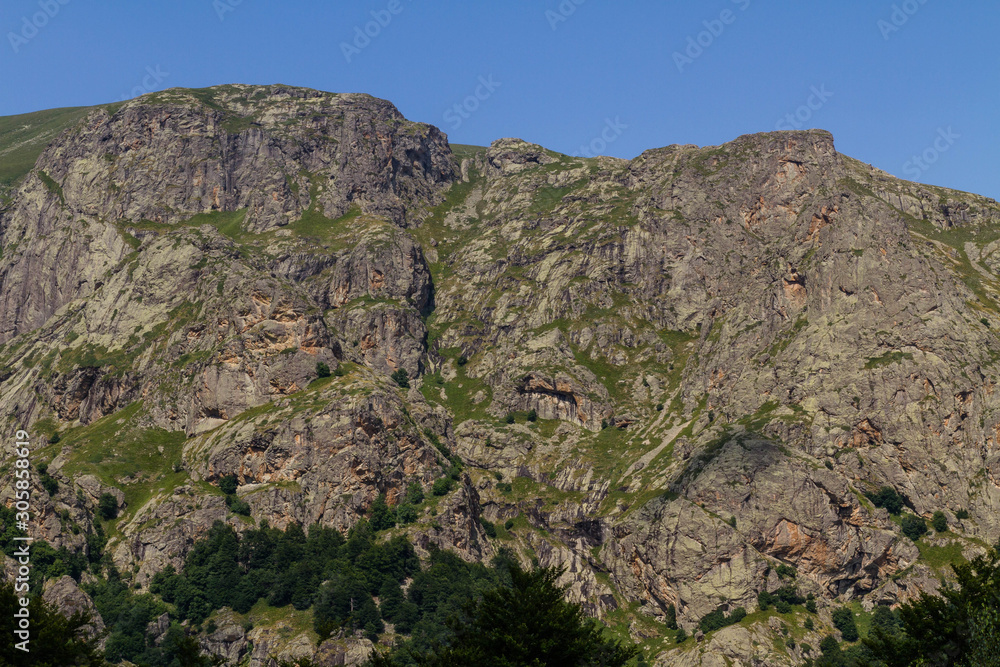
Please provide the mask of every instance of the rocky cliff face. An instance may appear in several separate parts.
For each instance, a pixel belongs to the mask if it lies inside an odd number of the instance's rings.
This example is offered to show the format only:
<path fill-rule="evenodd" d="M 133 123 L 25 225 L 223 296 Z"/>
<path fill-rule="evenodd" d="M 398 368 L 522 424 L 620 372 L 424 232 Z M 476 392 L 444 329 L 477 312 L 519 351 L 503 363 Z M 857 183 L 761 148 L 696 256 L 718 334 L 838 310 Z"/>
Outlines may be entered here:
<path fill-rule="evenodd" d="M 696 646 L 671 647 L 663 623 L 672 611 L 688 630 L 715 608 L 756 610 L 758 592 L 785 586 L 778 565 L 796 567 L 798 588 L 820 600 L 820 625 L 834 602 L 895 603 L 933 585 L 942 565 L 935 548 L 971 554 L 1000 537 L 1000 402 L 997 391 L 1000 205 L 981 196 L 903 182 L 836 152 L 831 135 L 820 131 L 751 135 L 719 147 L 669 146 L 631 160 L 570 158 L 512 138 L 486 148 L 452 147 L 436 128 L 407 121 L 386 101 L 283 87 L 228 86 L 205 90 L 173 90 L 90 111 L 50 144 L 0 213 L 0 357 L 4 369 L 0 413 L 10 426 L 61 439 L 38 452 L 61 487 L 41 508 L 40 533 L 56 545 L 81 546 L 85 538 L 60 529 L 63 511 L 89 532 L 93 506 L 107 489 L 116 492 L 123 509 L 111 547 L 116 563 L 141 586 L 167 564 L 179 565 L 194 539 L 218 518 L 241 528 L 216 486 L 221 476 L 234 475 L 255 520 L 350 527 L 382 492 L 392 505 L 412 480 L 428 487 L 449 464 L 442 451 L 457 453 L 467 468 L 462 482 L 410 527 L 419 550 L 434 544 L 482 561 L 506 545 L 526 559 L 566 566 L 570 594 L 593 614 L 627 630 L 665 664 L 798 664 L 804 653 L 772 641 L 785 621 L 762 612 Z M 916 545 L 863 494 L 886 484 L 899 491 L 916 515 L 944 511 L 951 533 Z M 264 664 L 235 625 L 204 639 L 204 646 L 233 658 Z M 349 642 L 321 649 L 338 661 L 365 654 Z M 252 643 L 301 655 L 260 628 Z M 488 538 L 480 519 L 509 527 Z M 403 370 L 410 380 L 405 390 L 389 377 Z M 318 362 L 334 372 L 317 379 Z"/>

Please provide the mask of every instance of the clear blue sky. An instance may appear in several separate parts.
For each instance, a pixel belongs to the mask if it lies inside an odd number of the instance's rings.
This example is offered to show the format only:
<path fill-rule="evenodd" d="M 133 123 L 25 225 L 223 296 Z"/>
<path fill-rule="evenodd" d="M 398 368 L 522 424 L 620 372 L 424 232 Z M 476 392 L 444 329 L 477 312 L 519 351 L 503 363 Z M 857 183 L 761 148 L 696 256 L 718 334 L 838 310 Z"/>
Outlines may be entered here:
<path fill-rule="evenodd" d="M 338 92 L 366 92 L 392 101 L 409 118 L 441 126 L 453 143 L 487 144 L 497 138 L 514 135 L 572 155 L 591 145 L 605 154 L 631 158 L 644 150 L 674 143 L 719 144 L 745 133 L 773 130 L 787 114 L 800 113 L 796 124 L 831 130 L 839 150 L 901 177 L 977 192 L 1000 199 L 998 111 L 1000 104 L 1000 4 L 992 0 L 633 0 L 557 0 L 486 2 L 447 0 L 266 1 L 262 0 L 5 0 L 0 19 L 0 115 L 112 101 L 149 89 L 229 83 L 285 83 Z M 374 16 L 387 25 L 369 24 L 370 43 L 354 40 Z M 345 55 L 344 42 L 358 50 Z"/>

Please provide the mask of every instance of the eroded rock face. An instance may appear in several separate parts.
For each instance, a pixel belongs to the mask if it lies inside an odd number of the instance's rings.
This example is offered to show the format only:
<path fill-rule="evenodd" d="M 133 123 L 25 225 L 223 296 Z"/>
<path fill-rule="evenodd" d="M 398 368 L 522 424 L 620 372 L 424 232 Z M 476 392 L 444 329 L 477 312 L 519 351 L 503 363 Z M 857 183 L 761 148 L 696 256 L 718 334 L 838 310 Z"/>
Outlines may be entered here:
<path fill-rule="evenodd" d="M 754 608 L 758 592 L 788 585 L 775 571 L 779 564 L 797 568 L 796 586 L 820 599 L 817 633 L 828 624 L 828 602 L 897 603 L 938 585 L 936 572 L 886 514 L 864 501 L 864 492 L 891 485 L 921 517 L 944 510 L 952 532 L 969 554 L 1000 536 L 998 345 L 996 201 L 897 180 L 837 153 L 830 134 L 819 131 L 747 135 L 720 147 L 668 146 L 630 160 L 570 158 L 512 138 L 454 156 L 439 130 L 403 120 L 390 104 L 366 96 L 325 94 L 284 87 L 231 86 L 203 91 L 169 91 L 89 114 L 81 124 L 51 144 L 0 216 L 1 413 L 9 422 L 64 434 L 49 468 L 61 487 L 51 496 L 38 485 L 40 535 L 59 547 L 82 548 L 97 498 L 109 489 L 121 502 L 120 535 L 109 547 L 117 565 L 141 586 L 167 564 L 180 566 L 190 545 L 217 519 L 244 529 L 214 485 L 233 474 L 255 520 L 351 527 L 383 492 L 392 506 L 411 481 L 429 488 L 459 457 L 464 466 L 459 483 L 406 530 L 423 556 L 434 546 L 487 562 L 504 545 L 544 566 L 562 566 L 570 597 L 598 618 L 626 618 L 633 637 L 656 636 L 672 604 L 687 630 L 714 609 Z M 307 639 L 221 624 L 203 643 L 215 653 L 264 665 L 273 651 L 333 664 L 359 664 L 370 645 L 344 636 L 314 648 Z M 770 648 L 781 629 L 763 623 L 711 633 L 702 644 L 658 657 L 658 664 L 794 664 L 803 654 Z M 107 474 L 90 461 L 135 455 L 122 447 L 162 441 L 156 468 Z M 142 490 L 142 506 L 126 506 L 123 490 Z M 410 389 L 389 378 L 404 369 Z M 83 528 L 68 535 L 65 519 Z"/>
<path fill-rule="evenodd" d="M 99 108 L 45 151 L 19 193 L 15 204 L 1 222 L 5 246 L 18 252 L 5 257 L 0 268 L 4 299 L 0 304 L 0 341 L 43 324 L 63 303 L 89 295 L 101 285 L 105 272 L 123 259 L 129 249 L 125 238 L 108 222 L 123 221 L 173 224 L 203 213 L 246 211 L 239 228 L 259 234 L 285 226 L 312 210 L 334 220 L 354 208 L 404 227 L 418 224 L 420 207 L 437 202 L 440 190 L 456 177 L 444 134 L 431 126 L 408 123 L 390 103 L 363 95 L 336 95 L 287 87 L 229 86 L 198 91 L 175 89 L 137 99 L 117 108 Z"/>
<path fill-rule="evenodd" d="M 103 648 L 105 626 L 90 597 L 78 587 L 77 583 L 68 574 L 56 579 L 51 579 L 45 582 L 42 594 L 44 600 L 60 609 L 65 615 L 70 616 L 80 613 L 87 615 L 91 621 L 83 627 L 82 632 L 89 637 L 96 637 L 101 639 L 100 644 Z"/>

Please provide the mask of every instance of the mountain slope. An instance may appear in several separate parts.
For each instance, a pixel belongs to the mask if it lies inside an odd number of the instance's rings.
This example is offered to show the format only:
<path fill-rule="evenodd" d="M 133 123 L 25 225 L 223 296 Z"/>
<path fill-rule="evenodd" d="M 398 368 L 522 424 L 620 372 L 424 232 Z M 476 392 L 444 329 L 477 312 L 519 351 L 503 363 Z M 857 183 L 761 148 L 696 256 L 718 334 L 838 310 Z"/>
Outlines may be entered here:
<path fill-rule="evenodd" d="M 816 647 L 835 603 L 893 603 L 935 586 L 944 553 L 971 555 L 1000 537 L 996 398 L 1000 205 L 975 195 L 901 181 L 836 152 L 831 135 L 818 131 L 746 135 L 720 147 L 669 146 L 631 160 L 571 158 L 513 138 L 453 152 L 440 130 L 407 121 L 386 101 L 293 88 L 238 86 L 170 91 L 91 110 L 45 148 L 0 213 L 0 361 L 5 369 L 0 409 L 9 426 L 60 439 L 34 455 L 63 485 L 45 500 L 37 536 L 70 548 L 84 548 L 99 495 L 114 489 L 123 515 L 110 527 L 114 562 L 141 587 L 169 563 L 179 567 L 192 542 L 218 518 L 242 529 L 217 483 L 233 474 L 255 521 L 352 526 L 382 493 L 394 505 L 412 480 L 428 488 L 460 463 L 465 469 L 455 490 L 431 501 L 407 532 L 423 556 L 431 543 L 483 561 L 505 546 L 543 565 L 564 565 L 572 598 L 669 664 L 749 664 L 760 653 L 772 664 L 799 664 L 803 638 Z M 891 516 L 864 496 L 883 486 L 893 487 L 918 516 L 944 511 L 952 532 L 911 542 Z M 755 611 L 759 593 L 788 585 L 787 568 L 796 568 L 795 586 L 821 600 L 816 632 L 801 627 L 805 612 Z M 705 615 L 741 607 L 753 612 L 743 622 L 674 648 L 670 617 L 691 631 Z M 801 645 L 775 642 L 789 623 Z M 62 529 L 67 517 L 83 528 L 78 535 Z M 336 371 L 318 380 L 317 362 Z"/>

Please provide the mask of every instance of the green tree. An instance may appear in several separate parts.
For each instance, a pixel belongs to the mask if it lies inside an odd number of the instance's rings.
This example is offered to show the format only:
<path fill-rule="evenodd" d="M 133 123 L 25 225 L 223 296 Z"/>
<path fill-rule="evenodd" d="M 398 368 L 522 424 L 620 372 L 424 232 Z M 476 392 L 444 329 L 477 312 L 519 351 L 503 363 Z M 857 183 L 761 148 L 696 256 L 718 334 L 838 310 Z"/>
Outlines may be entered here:
<path fill-rule="evenodd" d="M 412 481 L 407 487 L 405 494 L 405 501 L 410 504 L 415 505 L 419 505 L 424 499 L 424 494 L 422 486 L 419 481 Z"/>
<path fill-rule="evenodd" d="M 238 478 L 234 475 L 227 475 L 219 479 L 219 487 L 222 492 L 227 495 L 235 494 L 238 487 Z"/>
<path fill-rule="evenodd" d="M 453 480 L 449 477 L 445 477 L 437 479 L 432 486 L 432 494 L 436 496 L 442 496 L 447 494 L 452 489 Z"/>
<path fill-rule="evenodd" d="M 901 525 L 902 532 L 909 538 L 914 541 L 918 540 L 920 537 L 928 532 L 927 526 L 923 518 L 908 513 L 902 520 Z"/>
<path fill-rule="evenodd" d="M 115 496 L 109 493 L 105 493 L 100 496 L 98 503 L 98 512 L 104 519 L 109 520 L 117 517 L 118 513 L 118 505 Z"/>
<path fill-rule="evenodd" d="M 825 636 L 821 642 L 819 647 L 822 655 L 813 662 L 814 667 L 849 667 L 849 663 L 845 657 L 836 638 L 832 636 Z"/>
<path fill-rule="evenodd" d="M 400 388 L 410 388 L 408 372 L 405 369 L 401 368 L 391 374 L 391 378 Z"/>
<path fill-rule="evenodd" d="M 671 604 L 666 610 L 665 619 L 664 623 L 667 628 L 676 630 L 678 627 L 676 619 L 676 609 L 675 605 Z"/>
<path fill-rule="evenodd" d="M 948 531 L 948 524 L 946 516 L 942 510 L 938 510 L 933 513 L 931 522 L 934 530 L 939 533 Z"/>
<path fill-rule="evenodd" d="M 316 363 L 316 373 L 318 378 L 326 378 L 331 376 L 331 372 L 329 367 L 327 363 L 321 362 Z"/>
<path fill-rule="evenodd" d="M 464 621 L 454 620 L 450 623 L 453 636 L 447 645 L 440 645 L 429 653 L 416 656 L 417 665 L 438 666 L 474 665 L 485 667 L 542 666 L 549 665 L 622 667 L 639 652 L 637 648 L 603 637 L 599 624 L 584 617 L 580 606 L 567 602 L 564 598 L 565 589 L 556 583 L 562 570 L 548 568 L 524 571 L 515 562 L 508 562 L 509 583 L 487 591 L 477 604 L 466 605 Z"/>
<path fill-rule="evenodd" d="M 32 596 L 27 607 L 30 622 L 28 652 L 22 651 L 15 647 L 22 639 L 14 633 L 19 630 L 19 619 L 14 618 L 14 613 L 21 609 L 19 599 L 25 594 L 15 591 L 13 582 L 2 582 L 0 586 L 0 616 L 0 667 L 64 667 L 68 666 L 101 667 L 105 665 L 104 658 L 97 646 L 96 640 L 85 635 L 83 630 L 90 620 L 88 615 L 81 612 L 67 618 L 39 596 Z"/>
<path fill-rule="evenodd" d="M 397 506 L 396 515 L 396 520 L 398 524 L 405 525 L 415 522 L 419 516 L 417 509 L 413 505 L 406 503 L 402 503 Z"/>
<path fill-rule="evenodd" d="M 884 633 L 889 634 L 895 634 L 899 629 L 899 620 L 895 613 L 887 606 L 883 605 L 877 605 L 872 613 L 871 626 L 872 630 L 879 629 Z"/>
<path fill-rule="evenodd" d="M 386 501 L 385 494 L 380 494 L 371 505 L 369 513 L 369 521 L 372 529 L 376 532 L 394 527 L 396 524 L 394 513 L 390 510 Z"/>
<path fill-rule="evenodd" d="M 857 640 L 859 636 L 853 613 L 849 607 L 840 607 L 833 610 L 832 615 L 833 624 L 842 634 L 844 641 L 852 642 Z"/>
<path fill-rule="evenodd" d="M 876 507 L 880 507 L 884 508 L 892 514 L 899 514 L 904 506 L 904 498 L 890 486 L 882 486 L 876 493 L 866 493 L 866 495 Z"/>
<path fill-rule="evenodd" d="M 234 495 L 226 496 L 226 504 L 233 513 L 245 516 L 251 516 L 251 508 L 248 503 L 240 499 Z"/>
<path fill-rule="evenodd" d="M 865 644 L 877 659 L 889 667 L 901 667 L 918 664 L 933 665 L 996 665 L 1000 654 L 1000 620 L 997 613 L 1000 596 L 1000 557 L 995 550 L 966 564 L 952 564 L 957 585 L 941 587 L 938 595 L 922 594 L 914 601 L 901 605 L 898 612 L 901 628 L 896 632 L 886 632 L 883 628 L 874 626 Z"/>

